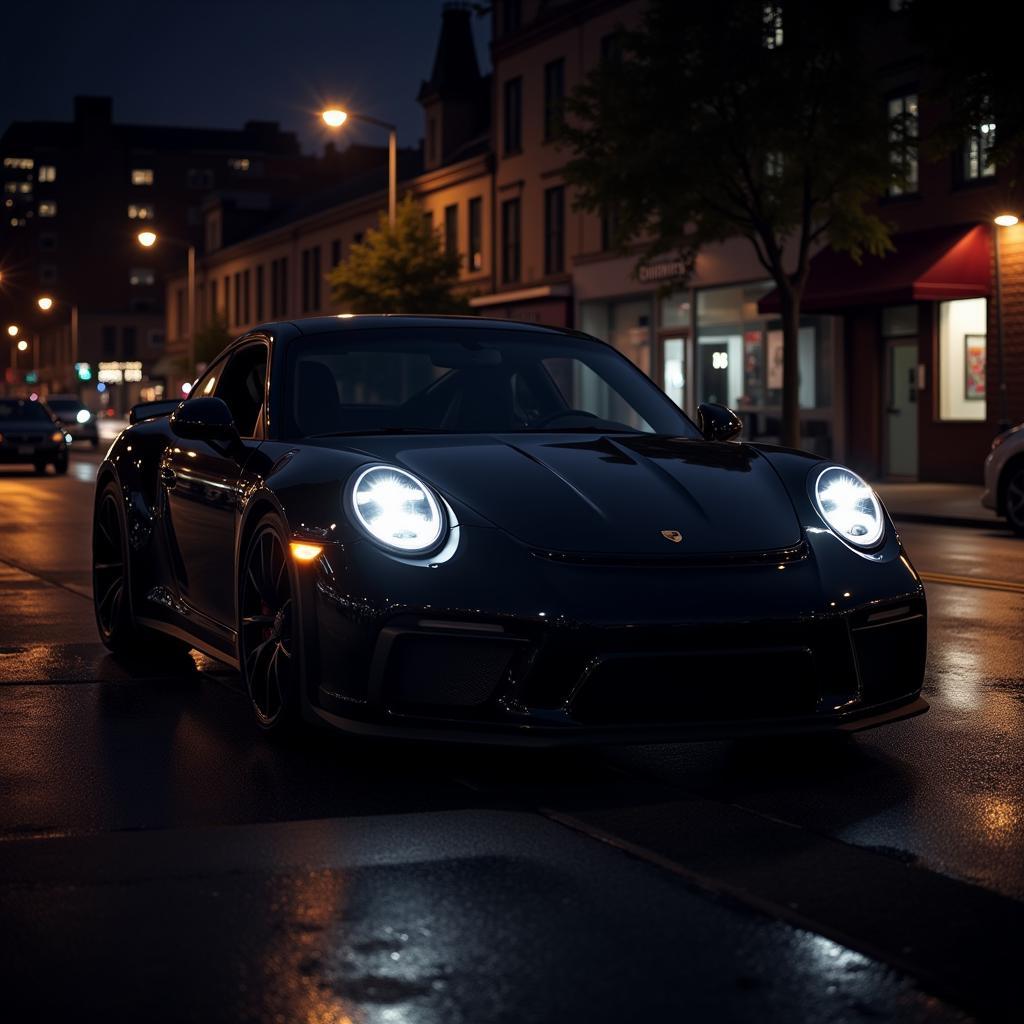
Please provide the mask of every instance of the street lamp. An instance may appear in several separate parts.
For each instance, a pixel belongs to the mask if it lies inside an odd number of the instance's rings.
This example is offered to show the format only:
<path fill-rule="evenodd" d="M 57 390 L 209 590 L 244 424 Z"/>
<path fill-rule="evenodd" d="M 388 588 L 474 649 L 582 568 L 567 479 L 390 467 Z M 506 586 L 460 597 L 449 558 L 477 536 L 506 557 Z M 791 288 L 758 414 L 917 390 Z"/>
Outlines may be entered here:
<path fill-rule="evenodd" d="M 393 124 L 368 116 L 332 107 L 322 111 L 321 116 L 325 124 L 332 129 L 339 128 L 349 120 L 360 121 L 386 129 L 389 133 L 388 150 L 388 211 L 389 223 L 393 228 L 396 220 L 397 200 L 397 127 Z"/>
<path fill-rule="evenodd" d="M 994 254 L 997 356 L 999 379 L 998 391 L 999 395 L 998 405 L 999 415 L 998 429 L 1000 433 L 1010 429 L 1011 425 L 1008 413 L 1008 400 L 1005 374 L 1004 351 L 1004 335 L 1001 291 L 1000 228 L 1011 228 L 1019 222 L 1018 216 L 1012 213 L 1006 212 L 993 217 L 996 228 L 994 242 Z"/>
<path fill-rule="evenodd" d="M 26 340 L 22 339 L 17 342 L 17 347 L 18 351 L 23 352 L 27 350 L 29 346 Z"/>
<path fill-rule="evenodd" d="M 44 311 L 48 311 L 54 306 L 54 300 L 49 296 L 44 295 L 39 297 L 37 300 L 37 304 L 40 310 Z"/>
<path fill-rule="evenodd" d="M 188 316 L 188 362 L 190 372 L 194 372 L 195 366 L 196 306 L 196 250 L 194 244 L 178 239 L 161 235 L 150 229 L 137 232 L 136 240 L 144 248 L 152 248 L 159 242 L 186 248 L 187 252 L 187 294 Z"/>
<path fill-rule="evenodd" d="M 15 324 L 10 324 L 7 328 L 8 335 L 12 337 L 16 337 L 20 332 L 20 327 Z"/>
<path fill-rule="evenodd" d="M 70 334 L 71 362 L 73 368 L 78 360 L 79 334 L 79 312 L 77 303 L 61 303 L 70 307 Z M 49 295 L 41 295 L 36 300 L 38 308 L 44 312 L 50 312 L 58 302 Z"/>

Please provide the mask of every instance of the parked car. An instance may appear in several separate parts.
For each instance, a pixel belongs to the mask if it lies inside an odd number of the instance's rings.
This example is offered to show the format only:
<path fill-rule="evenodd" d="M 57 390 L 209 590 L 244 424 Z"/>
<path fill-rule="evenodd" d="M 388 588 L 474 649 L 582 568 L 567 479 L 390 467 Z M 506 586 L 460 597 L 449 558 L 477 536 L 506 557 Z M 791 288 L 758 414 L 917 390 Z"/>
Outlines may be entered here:
<path fill-rule="evenodd" d="M 877 495 L 855 473 L 819 456 L 737 440 L 743 424 L 722 405 L 701 405 L 696 424 L 615 348 L 575 331 L 475 318 L 364 316 L 266 324 L 232 343 L 199 378 L 186 400 L 137 406 L 98 470 L 93 535 L 93 589 L 99 636 L 109 647 L 155 658 L 158 648 L 194 646 L 239 669 L 258 725 L 273 730 L 302 715 L 354 733 L 486 742 L 553 744 L 855 731 L 921 713 L 926 636 L 925 592 Z"/>
<path fill-rule="evenodd" d="M 57 474 L 67 473 L 70 439 L 62 425 L 42 403 L 36 400 L 16 398 L 0 399 L 0 463 L 20 463 L 33 465 L 37 473 L 44 473 L 48 464 L 53 466 Z"/>
<path fill-rule="evenodd" d="M 60 421 L 74 440 L 88 441 L 93 448 L 98 448 L 99 438 L 95 416 L 84 404 L 78 396 L 69 394 L 50 395 L 46 402 L 47 406 Z"/>
<path fill-rule="evenodd" d="M 1020 424 L 1000 434 L 994 440 L 984 465 L 985 490 L 982 497 L 982 504 L 1005 517 L 1013 530 L 1024 537 L 1024 424 Z"/>

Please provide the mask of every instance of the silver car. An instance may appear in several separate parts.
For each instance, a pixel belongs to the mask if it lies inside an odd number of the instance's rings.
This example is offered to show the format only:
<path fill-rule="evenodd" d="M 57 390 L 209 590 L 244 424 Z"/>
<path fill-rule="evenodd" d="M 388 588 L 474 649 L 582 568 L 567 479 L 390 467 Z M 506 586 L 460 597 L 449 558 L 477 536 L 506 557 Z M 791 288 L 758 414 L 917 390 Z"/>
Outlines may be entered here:
<path fill-rule="evenodd" d="M 982 499 L 982 504 L 1005 517 L 1012 528 L 1017 534 L 1024 536 L 1024 422 L 996 437 L 984 465 L 985 490 Z"/>

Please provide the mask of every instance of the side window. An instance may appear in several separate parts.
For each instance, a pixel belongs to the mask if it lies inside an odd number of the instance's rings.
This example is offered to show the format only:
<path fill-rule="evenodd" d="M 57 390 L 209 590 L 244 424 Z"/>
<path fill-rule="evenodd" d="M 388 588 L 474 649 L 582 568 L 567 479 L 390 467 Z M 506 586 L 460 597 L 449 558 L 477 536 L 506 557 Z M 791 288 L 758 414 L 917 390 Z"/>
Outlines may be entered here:
<path fill-rule="evenodd" d="M 215 396 L 222 399 L 228 406 L 241 436 L 250 438 L 256 436 L 264 399 L 267 362 L 267 346 L 261 342 L 243 348 L 231 356 L 226 364 L 221 364 L 220 378 L 215 387 Z"/>

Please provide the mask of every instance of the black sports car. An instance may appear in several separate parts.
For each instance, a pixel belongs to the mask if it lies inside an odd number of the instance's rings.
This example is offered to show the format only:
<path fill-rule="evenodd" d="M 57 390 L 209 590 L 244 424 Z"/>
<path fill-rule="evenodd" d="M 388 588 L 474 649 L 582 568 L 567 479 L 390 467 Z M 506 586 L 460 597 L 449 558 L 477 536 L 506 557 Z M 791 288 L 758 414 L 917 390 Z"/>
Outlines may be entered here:
<path fill-rule="evenodd" d="M 355 732 L 508 742 L 617 741 L 859 729 L 921 713 L 927 615 L 923 587 L 875 493 L 853 472 L 804 452 L 737 442 L 741 422 L 724 406 L 700 406 L 697 427 L 645 376 L 611 347 L 577 332 L 474 318 L 359 316 L 267 324 L 236 340 L 199 378 L 186 401 L 138 406 L 98 471 L 94 530 L 94 595 L 100 636 L 111 649 L 191 645 L 239 668 L 259 724 L 269 730 L 305 715 Z"/>

